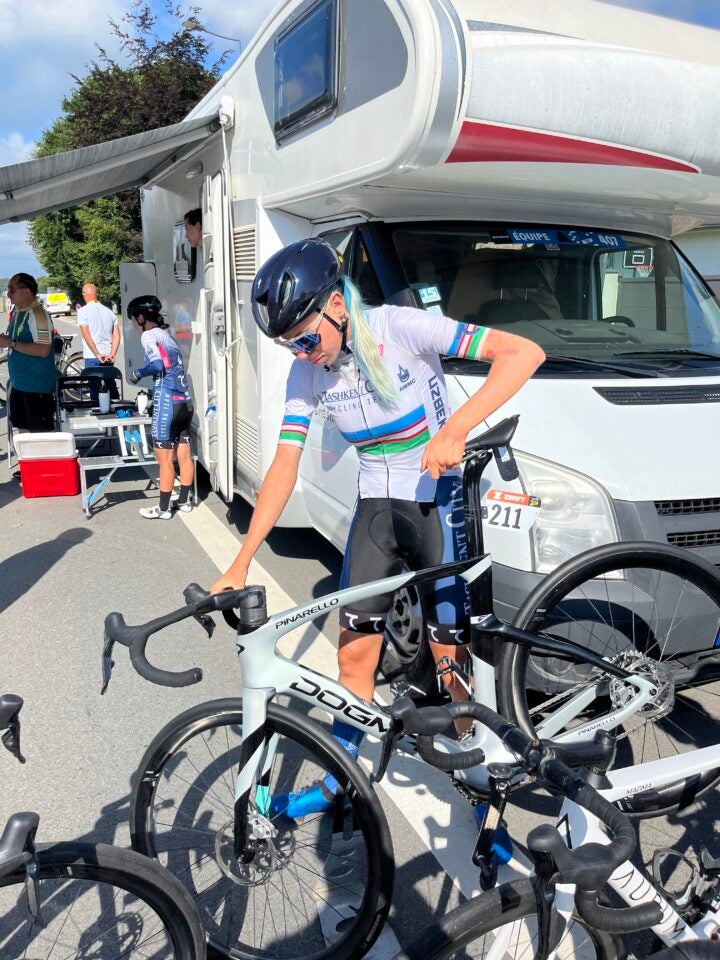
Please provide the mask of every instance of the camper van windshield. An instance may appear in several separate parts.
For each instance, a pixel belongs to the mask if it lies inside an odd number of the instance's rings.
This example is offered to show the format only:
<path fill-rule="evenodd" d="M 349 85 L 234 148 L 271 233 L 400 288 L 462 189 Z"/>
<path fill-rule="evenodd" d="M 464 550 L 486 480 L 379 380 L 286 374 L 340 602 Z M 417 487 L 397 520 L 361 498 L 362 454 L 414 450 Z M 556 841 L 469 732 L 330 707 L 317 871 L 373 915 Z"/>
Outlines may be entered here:
<path fill-rule="evenodd" d="M 420 307 L 464 321 L 514 332 L 538 342 L 556 363 L 545 365 L 548 372 L 565 361 L 570 368 L 573 358 L 591 374 L 594 361 L 638 366 L 662 367 L 664 372 L 686 374 L 720 366 L 720 306 L 678 250 L 668 241 L 620 233 L 571 229 L 512 226 L 451 229 L 425 226 L 399 227 L 393 230 L 394 242 L 408 282 Z"/>

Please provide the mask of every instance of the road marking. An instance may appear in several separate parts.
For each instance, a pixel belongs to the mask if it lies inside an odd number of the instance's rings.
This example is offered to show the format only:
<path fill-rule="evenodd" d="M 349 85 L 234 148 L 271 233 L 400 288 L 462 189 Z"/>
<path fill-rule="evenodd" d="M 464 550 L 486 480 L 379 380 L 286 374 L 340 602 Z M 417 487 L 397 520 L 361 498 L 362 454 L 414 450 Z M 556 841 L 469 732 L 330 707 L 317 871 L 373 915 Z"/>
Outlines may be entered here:
<path fill-rule="evenodd" d="M 469 852 L 473 849 L 477 835 L 472 809 L 467 801 L 459 795 L 448 777 L 416 758 L 402 754 L 396 754 L 382 783 L 379 787 L 398 809 L 426 847 L 432 852 L 446 872 L 465 897 L 470 897 L 478 892 L 478 870 L 472 864 Z M 178 515 L 219 570 L 225 570 L 234 559 L 242 542 L 205 504 L 199 504 L 191 513 Z M 336 648 L 329 638 L 311 623 L 304 631 L 295 631 L 283 638 L 277 646 L 285 656 L 298 660 L 321 673 L 327 673 L 330 666 L 336 663 Z M 259 563 L 253 561 L 247 581 L 265 584 L 269 609 L 275 613 L 298 605 Z M 376 767 L 379 756 L 380 743 L 366 737 L 363 743 L 361 761 L 369 772 Z"/>

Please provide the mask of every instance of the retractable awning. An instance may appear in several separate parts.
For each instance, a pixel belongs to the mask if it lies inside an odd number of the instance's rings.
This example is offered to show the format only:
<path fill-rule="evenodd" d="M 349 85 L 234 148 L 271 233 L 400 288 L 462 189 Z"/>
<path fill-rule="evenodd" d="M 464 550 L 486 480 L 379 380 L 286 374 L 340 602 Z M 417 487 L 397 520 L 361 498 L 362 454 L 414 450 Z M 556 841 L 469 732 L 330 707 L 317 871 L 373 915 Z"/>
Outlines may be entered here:
<path fill-rule="evenodd" d="M 218 117 L 214 114 L 87 147 L 26 162 L 0 168 L 0 224 L 27 219 L 141 185 L 154 170 L 175 157 L 179 158 L 192 145 L 208 137 L 220 129 Z"/>

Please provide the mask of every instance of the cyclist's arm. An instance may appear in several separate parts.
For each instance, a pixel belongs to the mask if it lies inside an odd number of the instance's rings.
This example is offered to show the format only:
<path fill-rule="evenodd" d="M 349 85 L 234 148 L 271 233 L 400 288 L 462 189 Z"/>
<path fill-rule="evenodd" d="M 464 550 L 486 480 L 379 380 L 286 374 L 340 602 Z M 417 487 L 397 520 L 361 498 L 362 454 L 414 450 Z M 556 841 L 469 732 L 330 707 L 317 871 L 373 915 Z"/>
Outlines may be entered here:
<path fill-rule="evenodd" d="M 546 357 L 540 346 L 528 339 L 491 328 L 484 337 L 481 345 L 479 359 L 490 361 L 491 367 L 483 386 L 449 417 L 445 424 L 425 447 L 421 464 L 422 469 L 427 469 L 435 479 L 447 469 L 457 466 L 461 461 L 468 433 L 510 399 L 529 379 Z"/>
<path fill-rule="evenodd" d="M 245 585 L 249 565 L 255 554 L 280 517 L 293 491 L 297 478 L 302 447 L 281 443 L 277 448 L 275 456 L 261 487 L 250 525 L 242 546 L 231 566 L 209 589 L 214 593 L 228 587 L 239 589 Z"/>

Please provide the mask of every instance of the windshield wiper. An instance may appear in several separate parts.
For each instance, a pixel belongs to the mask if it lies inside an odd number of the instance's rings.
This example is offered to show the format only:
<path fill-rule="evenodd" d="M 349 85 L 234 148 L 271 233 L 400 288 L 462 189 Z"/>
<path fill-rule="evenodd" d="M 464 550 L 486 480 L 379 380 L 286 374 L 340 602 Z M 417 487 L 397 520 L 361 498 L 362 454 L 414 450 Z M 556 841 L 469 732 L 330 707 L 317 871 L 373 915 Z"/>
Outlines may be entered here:
<path fill-rule="evenodd" d="M 607 371 L 616 372 L 629 377 L 648 378 L 655 378 L 659 376 L 658 372 L 650 368 L 633 366 L 629 364 L 615 363 L 609 361 L 566 355 L 546 354 L 546 361 L 553 363 L 563 363 L 588 366 Z"/>
<path fill-rule="evenodd" d="M 658 348 L 653 350 L 627 351 L 614 353 L 614 356 L 621 357 L 658 357 L 682 355 L 692 359 L 704 359 L 720 361 L 720 355 L 708 353 L 687 348 Z"/>

